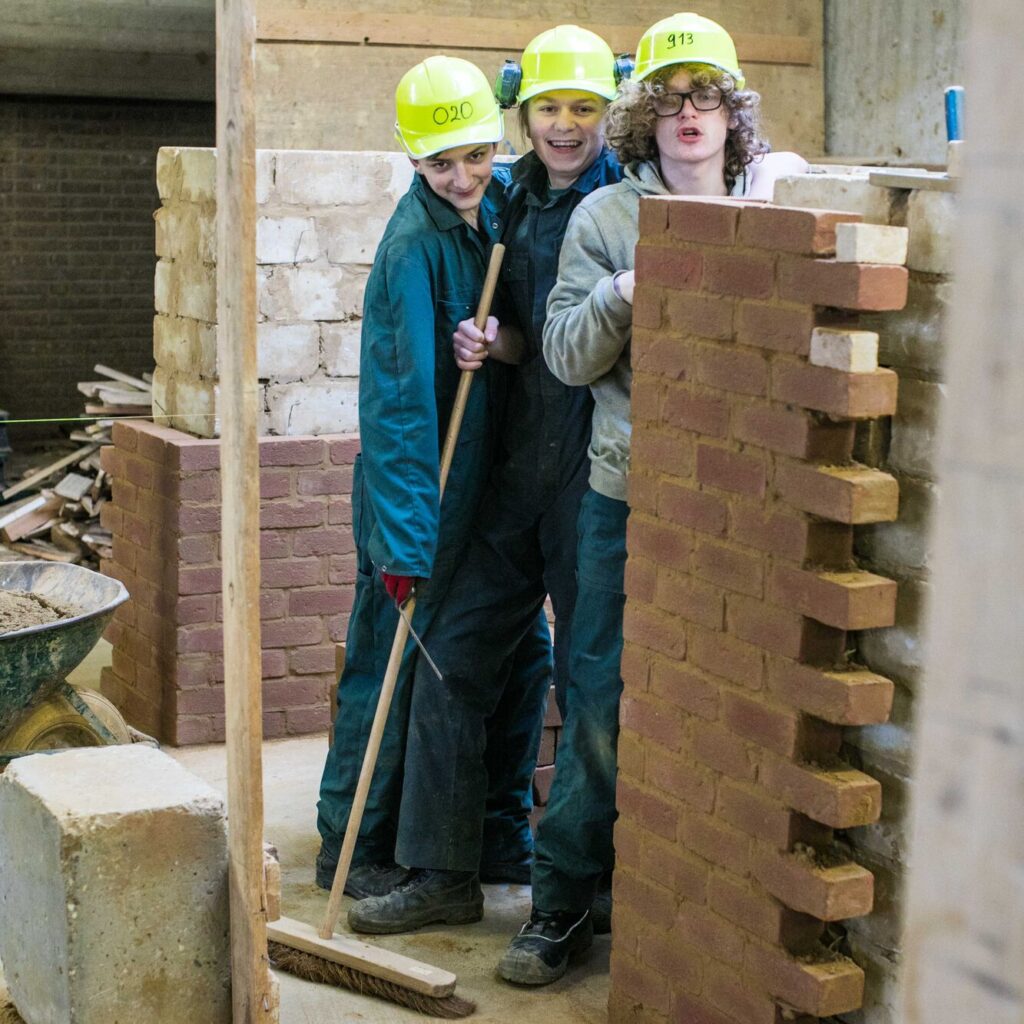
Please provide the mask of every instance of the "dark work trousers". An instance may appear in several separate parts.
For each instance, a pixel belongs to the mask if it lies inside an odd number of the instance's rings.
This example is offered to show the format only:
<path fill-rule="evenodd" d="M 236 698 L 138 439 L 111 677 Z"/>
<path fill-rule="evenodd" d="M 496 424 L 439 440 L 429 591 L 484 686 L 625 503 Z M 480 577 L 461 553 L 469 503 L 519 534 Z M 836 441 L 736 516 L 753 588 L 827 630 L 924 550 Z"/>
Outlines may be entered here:
<path fill-rule="evenodd" d="M 534 908 L 547 912 L 568 911 L 583 913 L 590 907 L 602 876 L 614 867 L 613 827 L 616 816 L 615 801 L 619 704 L 622 691 L 621 666 L 628 504 L 589 490 L 584 498 L 579 518 L 578 589 L 569 662 L 566 717 L 558 745 L 556 769 L 548 804 L 538 829 L 532 878 Z"/>
<path fill-rule="evenodd" d="M 585 456 L 566 485 L 552 498 L 544 499 L 537 466 L 532 473 L 499 473 L 482 506 L 466 560 L 459 568 L 433 627 L 431 652 L 446 677 L 442 683 L 422 663 L 418 665 L 412 703 L 397 851 L 399 862 L 408 866 L 452 870 L 474 870 L 481 858 L 481 845 L 485 837 L 484 858 L 492 844 L 490 830 L 501 817 L 489 806 L 486 827 L 484 809 L 495 755 L 504 745 L 521 742 L 513 734 L 497 738 L 487 721 L 531 722 L 534 753 L 539 745 L 548 685 L 537 675 L 535 687 L 523 682 L 525 674 L 514 675 L 515 687 L 509 687 L 501 667 L 535 625 L 548 593 L 555 611 L 555 681 L 557 690 L 564 690 L 575 593 L 576 522 L 589 468 Z M 522 836 L 529 835 L 528 823 L 518 815 Z"/>
<path fill-rule="evenodd" d="M 340 851 L 399 616 L 366 552 L 365 539 L 373 525 L 373 512 L 365 490 L 359 459 L 353 482 L 353 525 L 357 548 L 356 592 L 347 635 L 345 668 L 340 681 L 333 745 L 328 754 L 321 782 L 318 821 L 326 861 L 335 862 Z M 493 822 L 489 823 L 487 857 L 494 861 L 517 861 L 532 849 L 532 836 L 523 837 L 519 821 L 527 818 L 532 807 L 531 776 L 536 759 L 535 714 L 505 704 L 497 709 L 491 729 L 499 746 L 489 755 Z M 411 693 L 418 654 L 410 640 L 402 662 L 354 854 L 353 864 L 393 862 L 404 765 Z M 551 644 L 546 622 L 540 622 L 498 669 L 506 680 L 511 672 L 528 689 L 548 686 L 551 674 Z M 455 553 L 435 564 L 436 578 L 419 586 L 414 625 L 434 657 L 432 634 L 438 610 L 445 605 L 448 584 L 459 560 Z M 523 720 L 502 717 L 506 714 L 525 714 Z"/>

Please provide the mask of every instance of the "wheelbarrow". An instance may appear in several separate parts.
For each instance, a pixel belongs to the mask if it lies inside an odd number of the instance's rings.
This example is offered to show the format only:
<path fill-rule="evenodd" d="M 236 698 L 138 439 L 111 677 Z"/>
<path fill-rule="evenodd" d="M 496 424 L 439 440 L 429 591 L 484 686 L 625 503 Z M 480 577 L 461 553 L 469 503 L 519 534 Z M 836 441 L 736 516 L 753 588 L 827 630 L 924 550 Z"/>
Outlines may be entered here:
<path fill-rule="evenodd" d="M 132 733 L 114 706 L 98 692 L 73 688 L 65 680 L 94 647 L 118 606 L 130 596 L 121 582 L 76 564 L 33 562 L 0 562 L 0 590 L 17 591 L 41 597 L 74 612 L 72 617 L 0 634 L 0 771 L 15 756 L 73 746 L 91 746 L 132 742 Z"/>

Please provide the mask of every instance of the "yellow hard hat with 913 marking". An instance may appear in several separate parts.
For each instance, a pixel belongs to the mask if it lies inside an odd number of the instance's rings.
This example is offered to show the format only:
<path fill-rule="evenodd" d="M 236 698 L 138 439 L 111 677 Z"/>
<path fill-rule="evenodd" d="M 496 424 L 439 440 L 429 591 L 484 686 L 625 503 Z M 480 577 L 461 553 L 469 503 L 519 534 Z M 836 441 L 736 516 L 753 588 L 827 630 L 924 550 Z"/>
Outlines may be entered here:
<path fill-rule="evenodd" d="M 712 20 L 690 12 L 676 13 L 658 22 L 645 32 L 637 47 L 634 80 L 642 80 L 659 70 L 670 65 L 692 63 L 709 65 L 728 73 L 735 81 L 736 88 L 740 90 L 745 87 L 745 78 L 739 65 L 735 45 L 729 33 L 720 25 Z"/>
<path fill-rule="evenodd" d="M 448 149 L 468 145 L 499 142 L 503 137 L 503 119 L 486 77 L 474 64 L 460 58 L 433 56 L 416 65 L 401 78 L 396 91 L 396 137 L 413 159 L 421 159 Z"/>

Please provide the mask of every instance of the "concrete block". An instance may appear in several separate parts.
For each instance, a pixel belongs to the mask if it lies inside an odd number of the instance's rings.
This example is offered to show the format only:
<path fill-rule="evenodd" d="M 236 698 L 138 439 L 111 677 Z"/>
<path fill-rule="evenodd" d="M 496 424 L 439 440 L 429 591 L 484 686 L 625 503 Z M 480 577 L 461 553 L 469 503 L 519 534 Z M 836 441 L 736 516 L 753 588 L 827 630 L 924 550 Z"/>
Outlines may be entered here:
<path fill-rule="evenodd" d="M 282 203 L 309 206 L 361 205 L 378 199 L 383 191 L 392 191 L 392 181 L 395 175 L 394 157 L 398 155 L 375 152 L 352 153 L 329 151 L 286 150 L 278 152 L 275 178 L 276 196 Z"/>
<path fill-rule="evenodd" d="M 906 263 L 908 244 L 908 229 L 904 227 L 862 223 L 842 223 L 836 225 L 836 262 L 902 265 Z"/>
<path fill-rule="evenodd" d="M 311 376 L 316 372 L 320 362 L 320 346 L 318 325 L 314 323 L 284 324 L 268 321 L 257 325 L 257 358 L 258 376 L 262 379 L 271 379 L 279 381 L 295 381 Z"/>
<path fill-rule="evenodd" d="M 34 1024 L 127 1024 L 149 1020 L 169 1024 L 229 1024 L 231 1019 L 227 866 L 225 811 L 221 797 L 164 753 L 142 745 L 79 749 L 27 757 L 12 764 L 0 779 L 0 914 L 6 925 L 0 932 L 0 951 L 7 983 L 23 1017 Z"/>
<path fill-rule="evenodd" d="M 379 202 L 353 209 L 345 209 L 341 212 L 318 216 L 317 221 L 322 246 L 326 252 L 329 262 L 337 264 L 360 264 L 371 265 L 388 220 L 394 211 L 396 201 L 386 195 Z"/>
<path fill-rule="evenodd" d="M 924 669 L 924 639 L 923 635 L 925 604 L 930 589 L 924 581 L 909 579 L 900 581 L 897 599 L 896 625 L 885 629 L 866 631 L 858 635 L 858 652 L 862 661 L 872 670 L 902 684 L 912 691 L 916 691 Z"/>
<path fill-rule="evenodd" d="M 311 217 L 276 217 L 264 216 L 257 219 L 256 230 L 256 241 L 257 263 L 262 264 L 295 264 L 314 261 L 321 254 L 315 223 Z"/>
<path fill-rule="evenodd" d="M 870 373 L 878 369 L 878 333 L 867 331 L 817 327 L 812 331 L 810 361 L 814 365 L 833 368 L 852 373 Z"/>
<path fill-rule="evenodd" d="M 930 563 L 933 554 L 932 533 L 934 508 L 937 498 L 937 486 L 929 481 L 903 475 L 899 480 L 900 496 L 899 519 L 894 522 L 868 525 L 858 530 L 855 539 L 855 550 L 861 565 L 887 574 L 924 571 Z"/>
<path fill-rule="evenodd" d="M 293 384 L 269 385 L 266 389 L 266 425 L 271 433 L 279 435 L 315 435 L 358 431 L 358 381 L 353 379 L 333 380 L 320 378 Z"/>
<path fill-rule="evenodd" d="M 342 283 L 342 309 L 344 318 L 362 317 L 365 291 L 369 271 L 369 267 L 354 265 L 346 265 L 344 269 L 345 273 Z"/>
<path fill-rule="evenodd" d="M 773 202 L 778 205 L 843 211 L 861 214 L 866 223 L 889 224 L 892 201 L 892 194 L 890 190 L 871 185 L 867 176 L 868 169 L 864 168 L 862 173 L 814 173 L 782 177 L 775 184 Z"/>
<path fill-rule="evenodd" d="M 273 193 L 276 171 L 277 152 L 272 150 L 257 150 L 256 159 L 256 204 L 261 205 L 268 203 Z"/>
<path fill-rule="evenodd" d="M 906 377 L 901 380 L 897 411 L 892 421 L 892 434 L 887 468 L 897 473 L 934 479 L 937 436 L 939 415 L 946 388 L 939 383 Z"/>
<path fill-rule="evenodd" d="M 162 147 L 157 154 L 157 181 L 158 193 L 162 200 L 176 199 L 185 202 L 208 203 L 215 202 L 216 190 L 216 150 L 211 148 Z"/>
<path fill-rule="evenodd" d="M 168 371 L 213 379 L 217 374 L 217 353 L 216 326 L 189 318 L 158 314 L 154 319 L 154 358 L 157 365 Z"/>
<path fill-rule="evenodd" d="M 881 364 L 899 370 L 912 369 L 936 375 L 943 370 L 944 328 L 953 298 L 951 282 L 926 278 L 911 272 L 908 288 L 907 304 L 903 310 L 877 315 L 863 315 L 858 319 L 862 328 L 878 331 L 879 337 L 879 357 Z"/>
<path fill-rule="evenodd" d="M 280 266 L 270 270 L 261 268 L 258 272 L 258 302 L 260 314 L 271 320 L 304 321 L 344 319 L 352 299 L 346 301 L 345 291 L 347 273 L 340 267 L 323 268 Z"/>
<path fill-rule="evenodd" d="M 321 330 L 323 366 L 328 377 L 359 377 L 360 342 L 362 322 L 356 319 L 333 324 L 324 324 Z"/>
<path fill-rule="evenodd" d="M 161 258 L 213 264 L 216 260 L 216 216 L 214 207 L 206 205 L 172 202 L 161 207 L 155 214 L 156 253 Z"/>
<path fill-rule="evenodd" d="M 220 437 L 219 410 L 219 390 L 216 381 L 181 373 L 174 373 L 158 365 L 154 370 L 153 389 L 154 412 L 170 418 L 161 420 L 161 424 L 205 438 Z"/>
<path fill-rule="evenodd" d="M 953 265 L 954 243 L 957 225 L 958 197 L 953 193 L 925 190 L 913 190 L 909 196 L 906 221 L 910 234 L 907 264 L 910 269 L 933 274 L 951 274 Z"/>
<path fill-rule="evenodd" d="M 210 323 L 215 323 L 217 314 L 216 267 L 179 261 L 159 260 L 156 266 L 154 286 L 154 304 L 157 312 L 188 317 Z"/>

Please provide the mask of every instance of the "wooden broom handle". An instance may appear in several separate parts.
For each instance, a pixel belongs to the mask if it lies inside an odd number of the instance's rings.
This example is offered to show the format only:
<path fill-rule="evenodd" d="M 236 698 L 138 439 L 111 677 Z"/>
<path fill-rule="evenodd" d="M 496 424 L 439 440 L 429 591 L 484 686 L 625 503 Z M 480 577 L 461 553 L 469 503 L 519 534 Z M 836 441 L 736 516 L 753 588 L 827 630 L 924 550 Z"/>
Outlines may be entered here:
<path fill-rule="evenodd" d="M 409 633 L 409 624 L 415 612 L 416 599 L 413 595 L 404 606 L 404 616 L 399 617 L 390 655 L 358 781 L 340 854 L 319 936 L 323 939 L 330 939 L 334 933 L 361 823 L 390 707 Z M 439 477 L 439 503 L 445 489 L 475 372 L 467 369 L 461 375 L 447 430 L 441 457 Z M 478 330 L 484 330 L 489 315 L 505 249 L 502 244 L 494 244 L 474 322 Z"/>

